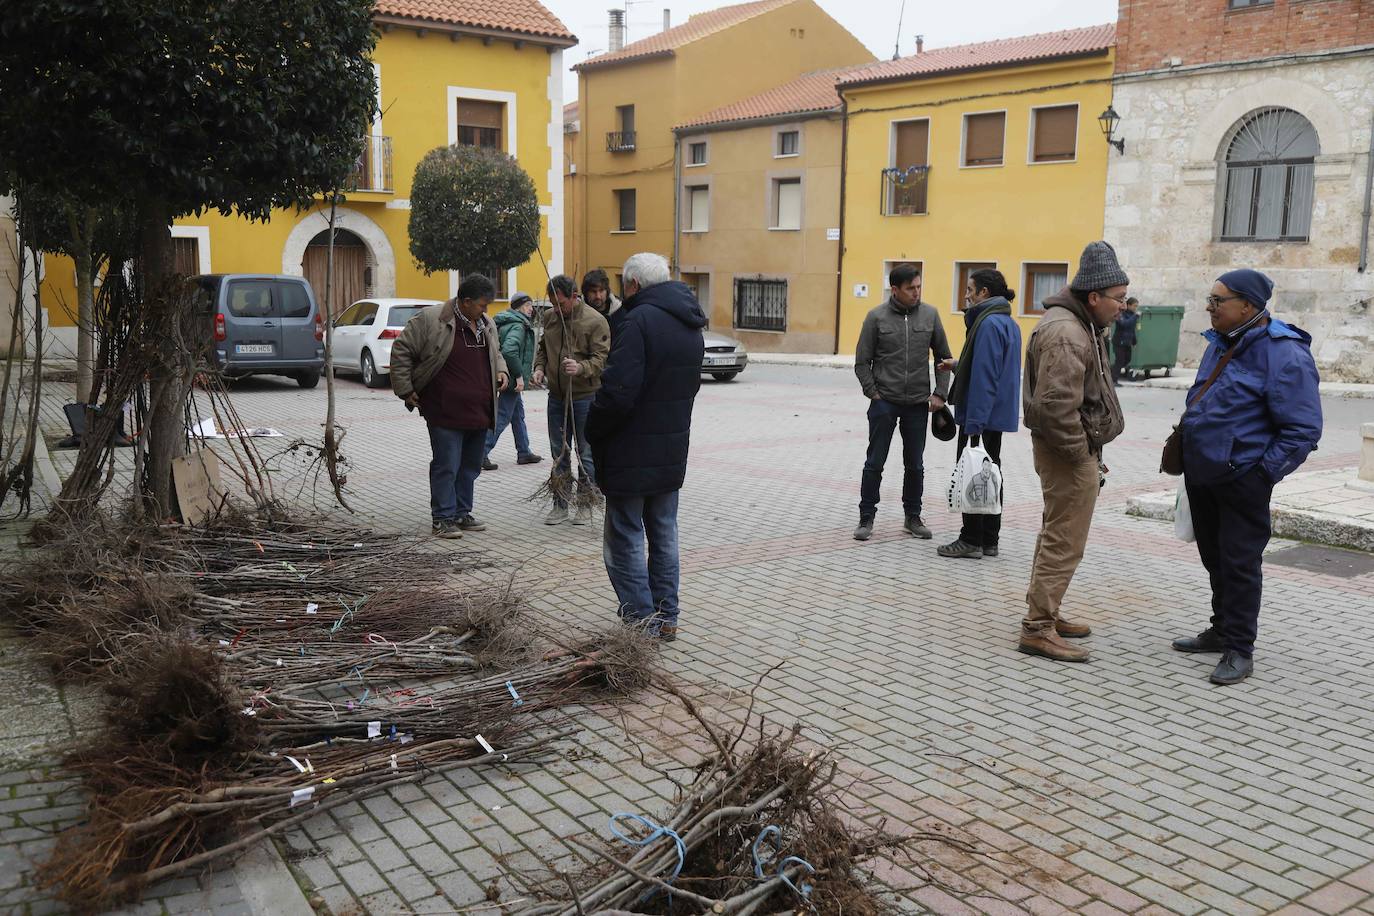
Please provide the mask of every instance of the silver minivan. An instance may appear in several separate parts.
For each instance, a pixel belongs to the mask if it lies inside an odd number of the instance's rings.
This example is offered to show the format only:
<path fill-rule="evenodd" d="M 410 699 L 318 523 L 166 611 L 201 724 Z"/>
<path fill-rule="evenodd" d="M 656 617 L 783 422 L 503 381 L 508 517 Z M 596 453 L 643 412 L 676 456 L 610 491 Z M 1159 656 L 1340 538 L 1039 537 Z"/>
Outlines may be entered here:
<path fill-rule="evenodd" d="M 324 368 L 324 323 L 310 284 L 300 276 L 247 274 L 214 274 L 192 277 L 196 313 L 208 322 L 215 365 L 230 379 L 257 374 L 273 374 L 294 378 L 303 389 L 316 387 Z"/>

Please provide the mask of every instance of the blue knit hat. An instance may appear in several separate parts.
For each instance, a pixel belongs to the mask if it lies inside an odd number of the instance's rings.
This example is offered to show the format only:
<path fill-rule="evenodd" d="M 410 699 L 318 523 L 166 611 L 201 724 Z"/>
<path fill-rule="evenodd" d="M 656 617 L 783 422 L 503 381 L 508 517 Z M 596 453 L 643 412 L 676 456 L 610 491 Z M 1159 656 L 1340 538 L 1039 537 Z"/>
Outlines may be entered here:
<path fill-rule="evenodd" d="M 1250 269 L 1236 269 L 1223 274 L 1217 279 L 1230 290 L 1253 304 L 1256 308 L 1263 309 L 1271 297 L 1274 284 L 1268 276 L 1256 270 Z"/>

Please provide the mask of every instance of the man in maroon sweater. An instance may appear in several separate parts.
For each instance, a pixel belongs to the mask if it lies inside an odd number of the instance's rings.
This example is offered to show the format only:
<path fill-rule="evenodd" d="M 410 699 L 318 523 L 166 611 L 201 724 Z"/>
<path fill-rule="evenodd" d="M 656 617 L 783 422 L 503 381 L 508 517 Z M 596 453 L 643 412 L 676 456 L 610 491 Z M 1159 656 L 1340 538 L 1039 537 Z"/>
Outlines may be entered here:
<path fill-rule="evenodd" d="M 429 470 L 433 535 L 444 538 L 462 538 L 462 531 L 480 531 L 486 527 L 473 516 L 475 479 L 480 475 L 487 433 L 494 427 L 497 391 L 508 383 L 501 365 L 496 329 L 485 313 L 496 293 L 492 281 L 478 273 L 465 276 L 454 299 L 442 305 L 427 307 L 410 320 L 394 344 L 391 357 L 391 380 L 394 393 L 405 401 L 409 410 L 418 407 L 428 426 L 432 455 Z"/>

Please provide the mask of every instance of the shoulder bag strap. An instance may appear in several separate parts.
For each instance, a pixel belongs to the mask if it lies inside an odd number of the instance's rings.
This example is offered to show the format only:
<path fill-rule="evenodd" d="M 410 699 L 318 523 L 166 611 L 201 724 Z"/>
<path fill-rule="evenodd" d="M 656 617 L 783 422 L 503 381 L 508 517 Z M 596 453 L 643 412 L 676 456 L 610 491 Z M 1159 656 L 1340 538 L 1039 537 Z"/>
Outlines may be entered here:
<path fill-rule="evenodd" d="M 1187 406 L 1190 407 L 1196 404 L 1217 379 L 1225 367 L 1233 357 L 1239 345 L 1239 341 L 1226 351 L 1218 361 L 1207 380 Z"/>

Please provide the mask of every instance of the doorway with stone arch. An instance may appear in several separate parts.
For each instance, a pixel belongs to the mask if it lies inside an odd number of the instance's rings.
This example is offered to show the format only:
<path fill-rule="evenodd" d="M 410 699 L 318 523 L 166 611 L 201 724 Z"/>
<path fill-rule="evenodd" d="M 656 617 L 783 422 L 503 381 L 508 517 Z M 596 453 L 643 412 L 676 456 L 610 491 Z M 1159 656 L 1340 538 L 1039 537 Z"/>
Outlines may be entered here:
<path fill-rule="evenodd" d="M 375 260 L 364 240 L 354 233 L 344 229 L 335 229 L 333 264 L 333 282 L 330 288 L 330 306 L 328 314 L 336 316 L 354 302 L 369 295 Z M 323 306 L 327 274 L 329 231 L 325 230 L 312 237 L 305 249 L 302 261 L 302 272 Z"/>

